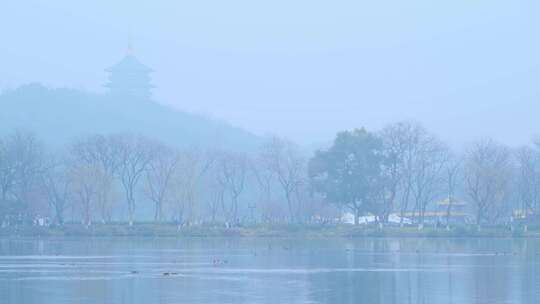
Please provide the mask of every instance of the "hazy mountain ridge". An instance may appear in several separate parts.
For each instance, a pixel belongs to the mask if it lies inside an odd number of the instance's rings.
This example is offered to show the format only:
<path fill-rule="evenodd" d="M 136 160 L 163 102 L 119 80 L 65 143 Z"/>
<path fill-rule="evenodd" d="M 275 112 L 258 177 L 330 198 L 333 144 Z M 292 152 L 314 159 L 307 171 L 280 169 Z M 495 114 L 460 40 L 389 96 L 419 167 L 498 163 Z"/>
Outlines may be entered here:
<path fill-rule="evenodd" d="M 127 132 L 141 134 L 177 146 L 213 147 L 241 151 L 250 151 L 256 149 L 262 140 L 254 134 L 221 121 L 211 119 L 197 115 L 176 110 L 153 101 L 120 98 L 105 94 L 101 95 L 74 89 L 62 88 L 51 89 L 39 84 L 29 84 L 13 90 L 5 91 L 0 95 L 0 134 L 4 134 L 17 129 L 22 129 L 34 132 L 47 144 L 55 146 L 63 145 L 74 139 L 90 134 L 103 133 L 122 133 Z"/>

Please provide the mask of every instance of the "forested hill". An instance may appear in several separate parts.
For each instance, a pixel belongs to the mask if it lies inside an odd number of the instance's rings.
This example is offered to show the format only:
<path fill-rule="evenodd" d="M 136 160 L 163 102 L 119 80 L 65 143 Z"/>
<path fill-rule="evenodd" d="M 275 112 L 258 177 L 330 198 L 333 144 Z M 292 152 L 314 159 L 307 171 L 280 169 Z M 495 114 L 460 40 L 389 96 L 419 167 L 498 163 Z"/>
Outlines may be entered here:
<path fill-rule="evenodd" d="M 129 132 L 144 135 L 177 146 L 187 146 L 220 148 L 238 151 L 253 151 L 260 144 L 260 138 L 242 129 L 234 127 L 226 123 L 172 109 L 168 107 L 152 101 L 134 100 L 128 100 L 105 95 L 94 94 L 72 89 L 50 89 L 38 84 L 30 84 L 16 89 L 3 92 L 0 96 L 0 134 L 5 134 L 17 128 L 34 132 L 46 145 L 60 146 L 85 135 Z"/>

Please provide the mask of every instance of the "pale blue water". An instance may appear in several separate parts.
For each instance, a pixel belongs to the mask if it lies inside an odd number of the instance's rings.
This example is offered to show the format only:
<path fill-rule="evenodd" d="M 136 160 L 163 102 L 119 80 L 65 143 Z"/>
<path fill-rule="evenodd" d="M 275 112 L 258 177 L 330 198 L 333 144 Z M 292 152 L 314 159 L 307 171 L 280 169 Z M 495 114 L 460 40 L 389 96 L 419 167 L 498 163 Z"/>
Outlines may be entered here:
<path fill-rule="evenodd" d="M 127 238 L 122 239 L 108 239 L 0 240 L 0 303 L 41 304 L 84 303 L 301 303 L 476 303 L 519 303 L 540 304 L 540 239 L 364 239 L 300 240 L 266 239 L 175 239 Z"/>

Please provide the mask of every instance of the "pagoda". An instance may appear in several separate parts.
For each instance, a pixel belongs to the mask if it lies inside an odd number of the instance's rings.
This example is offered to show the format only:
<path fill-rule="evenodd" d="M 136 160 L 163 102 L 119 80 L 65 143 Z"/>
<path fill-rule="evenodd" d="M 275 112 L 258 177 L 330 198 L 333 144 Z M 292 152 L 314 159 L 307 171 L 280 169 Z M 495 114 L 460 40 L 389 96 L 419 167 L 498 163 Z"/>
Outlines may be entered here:
<path fill-rule="evenodd" d="M 151 97 L 151 89 L 154 87 L 151 83 L 151 79 L 150 74 L 153 70 L 140 62 L 133 54 L 132 48 L 130 43 L 126 56 L 116 64 L 105 70 L 109 73 L 108 82 L 105 87 L 109 88 L 111 95 L 118 98 L 127 99 L 136 99 L 149 100 Z"/>

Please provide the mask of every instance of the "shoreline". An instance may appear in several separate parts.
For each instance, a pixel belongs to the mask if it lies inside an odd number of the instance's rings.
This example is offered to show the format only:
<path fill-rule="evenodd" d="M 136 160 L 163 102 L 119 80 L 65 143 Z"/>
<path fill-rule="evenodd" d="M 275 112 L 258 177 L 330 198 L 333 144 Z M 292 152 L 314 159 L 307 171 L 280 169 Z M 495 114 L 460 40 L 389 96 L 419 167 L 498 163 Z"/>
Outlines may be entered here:
<path fill-rule="evenodd" d="M 449 230 L 442 228 L 426 227 L 421 230 L 414 226 L 402 227 L 387 227 L 379 228 L 375 226 L 329 225 L 260 225 L 245 227 L 226 228 L 221 226 L 195 226 L 178 228 L 175 224 L 134 223 L 133 227 L 121 222 L 111 224 L 97 224 L 87 227 L 77 224 L 67 224 L 63 226 L 49 227 L 27 226 L 17 226 L 0 228 L 0 238 L 25 238 L 32 237 L 43 238 L 66 237 L 159 237 L 182 238 L 196 237 L 205 238 L 540 238 L 540 227 L 534 227 L 525 232 L 519 227 L 511 231 L 506 227 L 486 227 L 478 231 L 475 226 L 462 226 L 454 227 Z"/>

